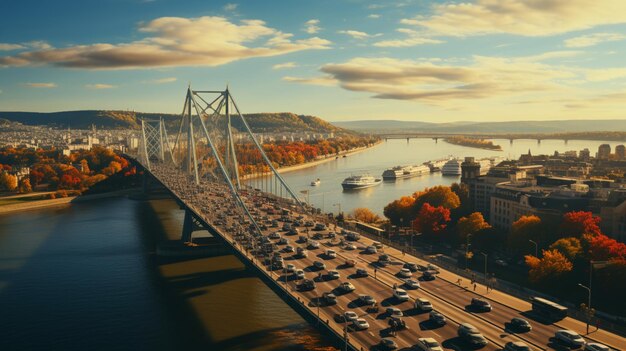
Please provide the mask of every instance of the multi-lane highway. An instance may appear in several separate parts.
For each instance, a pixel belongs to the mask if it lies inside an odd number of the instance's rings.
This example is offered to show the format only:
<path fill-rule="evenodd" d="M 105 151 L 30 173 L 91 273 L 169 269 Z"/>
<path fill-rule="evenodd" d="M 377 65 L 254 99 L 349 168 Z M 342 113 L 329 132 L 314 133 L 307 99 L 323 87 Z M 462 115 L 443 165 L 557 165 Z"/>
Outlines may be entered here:
<path fill-rule="evenodd" d="M 420 338 L 432 337 L 446 349 L 462 350 L 474 348 L 456 334 L 460 323 L 469 323 L 478 329 L 489 342 L 482 350 L 500 350 L 510 341 L 524 342 L 533 349 L 560 349 L 561 345 L 554 341 L 554 333 L 565 325 L 580 332 L 583 323 L 569 319 L 557 325 L 538 322 L 524 312 L 527 303 L 496 291 L 486 295 L 493 308 L 490 312 L 476 312 L 468 307 L 472 298 L 482 297 L 477 292 L 486 293 L 481 285 L 476 293 L 467 280 L 458 282 L 459 277 L 442 269 L 434 280 L 422 280 L 420 271 L 412 272 L 412 279 L 419 281 L 420 288 L 410 290 L 398 273 L 407 261 L 416 263 L 421 267 L 427 267 L 428 263 L 392 248 L 378 245 L 378 253 L 368 253 L 366 247 L 376 245 L 371 239 L 362 237 L 353 241 L 348 240 L 340 228 L 322 228 L 319 218 L 294 211 L 287 203 L 254 190 L 244 192 L 241 198 L 258 224 L 258 229 L 246 217 L 226 186 L 210 182 L 195 185 L 176 169 L 163 166 L 152 172 L 177 197 L 206 222 L 210 224 L 238 250 L 301 302 L 340 335 L 347 331 L 350 344 L 357 349 L 378 349 L 382 338 L 390 338 L 401 348 L 413 348 Z M 429 321 L 429 313 L 416 309 L 414 303 L 417 298 L 429 299 L 435 310 L 446 316 L 447 324 L 439 326 Z M 588 342 L 600 341 L 616 349 L 624 349 L 625 338 L 604 331 L 587 337 Z M 389 325 L 390 317 L 386 310 L 391 306 L 402 311 L 406 328 L 393 332 Z M 369 328 L 359 331 L 341 317 L 347 311 L 352 311 L 369 324 Z M 507 324 L 515 317 L 524 318 L 532 324 L 531 332 L 516 332 L 509 329 Z M 377 301 L 375 308 L 361 304 L 358 296 L 362 294 L 370 295 Z M 405 289 L 410 297 L 407 301 L 400 301 L 393 295 L 394 287 Z M 315 281 L 315 288 L 311 290 L 300 290 L 297 285 L 306 279 Z M 305 273 L 303 279 L 297 279 L 295 272 L 286 272 L 288 264 Z M 329 305 L 323 297 L 324 293 L 334 293 L 337 302 Z M 389 255 L 390 263 L 384 266 L 377 263 L 382 253 Z M 347 293 L 338 287 L 349 281 L 356 289 Z M 295 252 L 297 248 L 307 249 L 307 257 L 299 257 Z M 360 277 L 356 276 L 357 269 L 366 269 L 370 276 Z M 338 279 L 329 279 L 331 269 L 340 273 Z M 314 266 L 315 261 L 323 262 L 325 267 L 321 269 Z M 335 255 L 325 255 L 328 249 L 335 251 Z M 318 249 L 310 245 L 312 241 L 319 243 Z M 273 262 L 278 259 L 284 261 L 281 266 Z M 293 253 L 286 250 L 288 245 L 294 248 Z M 354 266 L 345 264 L 350 261 L 355 262 Z"/>

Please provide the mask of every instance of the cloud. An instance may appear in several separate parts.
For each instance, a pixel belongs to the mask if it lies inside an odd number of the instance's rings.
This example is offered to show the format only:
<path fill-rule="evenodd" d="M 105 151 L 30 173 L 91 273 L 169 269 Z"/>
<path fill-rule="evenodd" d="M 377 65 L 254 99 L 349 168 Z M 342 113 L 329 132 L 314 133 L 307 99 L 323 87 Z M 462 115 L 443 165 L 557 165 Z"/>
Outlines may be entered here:
<path fill-rule="evenodd" d="M 177 78 L 175 77 L 167 77 L 165 78 L 156 79 L 149 81 L 148 82 L 148 83 L 155 84 L 162 84 L 169 83 L 177 81 Z"/>
<path fill-rule="evenodd" d="M 332 86 L 337 85 L 338 81 L 331 77 L 327 76 L 321 77 L 303 78 L 297 77 L 286 76 L 281 79 L 288 82 L 290 82 L 313 85 L 328 86 Z"/>
<path fill-rule="evenodd" d="M 424 37 L 418 32 L 414 30 L 405 28 L 400 28 L 395 31 L 408 35 L 408 37 L 404 39 L 394 40 L 387 40 L 374 43 L 374 46 L 379 47 L 410 47 L 419 45 L 430 44 L 437 44 L 444 43 L 444 41 Z"/>
<path fill-rule="evenodd" d="M 381 17 L 381 15 L 379 14 L 371 14 L 367 16 L 368 18 L 373 19 L 377 19 Z"/>
<path fill-rule="evenodd" d="M 475 56 L 471 64 L 463 66 L 456 66 L 444 63 L 438 64 L 426 61 L 410 60 L 402 60 L 391 58 L 356 58 L 344 63 L 323 65 L 320 69 L 325 75 L 319 77 L 307 78 L 284 77 L 286 81 L 308 84 L 329 85 L 337 84 L 346 90 L 372 93 L 374 98 L 405 100 L 416 100 L 429 103 L 459 99 L 481 99 L 500 96 L 550 91 L 562 89 L 561 81 L 577 77 L 577 73 L 568 70 L 560 70 L 532 59 Z"/>
<path fill-rule="evenodd" d="M 320 31 L 322 29 L 319 26 L 320 21 L 317 19 L 312 19 L 305 22 L 305 26 L 304 31 L 308 33 L 309 34 L 314 34 Z"/>
<path fill-rule="evenodd" d="M 42 82 L 37 82 L 39 83 L 24 83 L 25 86 L 33 88 L 56 88 L 58 84 L 54 83 L 49 83 L 51 82 L 46 83 Z"/>
<path fill-rule="evenodd" d="M 353 30 L 341 30 L 337 33 L 344 34 L 350 36 L 355 39 L 361 39 L 359 40 L 367 39 L 367 38 L 379 36 L 380 34 L 371 35 L 365 32 Z"/>
<path fill-rule="evenodd" d="M 618 33 L 592 33 L 594 34 L 585 35 L 568 39 L 564 41 L 565 46 L 569 48 L 577 48 L 593 46 L 605 42 L 620 41 L 626 39 L 626 35 Z"/>
<path fill-rule="evenodd" d="M 238 4 L 232 3 L 228 3 L 222 7 L 224 11 L 232 12 L 238 9 Z"/>
<path fill-rule="evenodd" d="M 295 62 L 284 62 L 286 63 L 276 64 L 271 67 L 275 70 L 282 69 L 294 68 L 298 66 L 297 65 Z"/>
<path fill-rule="evenodd" d="M 116 86 L 108 84 L 104 84 L 98 83 L 96 84 L 86 84 L 85 87 L 89 89 L 111 89 L 116 87 Z"/>
<path fill-rule="evenodd" d="M 432 6 L 433 14 L 426 16 L 419 16 L 409 19 L 403 19 L 400 23 L 420 26 L 426 29 L 430 34 L 450 36 L 463 36 L 482 35 L 496 33 L 506 33 L 524 36 L 546 36 L 586 29 L 601 25 L 626 23 L 626 1 L 620 0 L 476 0 L 471 2 L 438 4 Z"/>
<path fill-rule="evenodd" d="M 1 43 L 0 44 L 0 51 L 10 51 L 24 48 L 24 46 L 19 44 Z"/>
<path fill-rule="evenodd" d="M 17 55 L 0 57 L 0 66 L 21 66 L 43 64 L 51 64 L 56 66 L 89 69 L 122 69 L 156 67 L 197 66 L 216 66 L 247 58 L 276 56 L 298 51 L 317 49 L 328 49 L 331 42 L 318 37 L 293 40 L 293 35 L 266 26 L 265 22 L 258 20 L 243 20 L 235 24 L 225 18 L 205 16 L 196 18 L 166 17 L 158 18 L 140 26 L 139 31 L 146 34 L 146 38 L 134 42 L 115 44 L 99 43 L 87 45 L 79 45 L 63 48 L 52 48 L 23 52 Z"/>

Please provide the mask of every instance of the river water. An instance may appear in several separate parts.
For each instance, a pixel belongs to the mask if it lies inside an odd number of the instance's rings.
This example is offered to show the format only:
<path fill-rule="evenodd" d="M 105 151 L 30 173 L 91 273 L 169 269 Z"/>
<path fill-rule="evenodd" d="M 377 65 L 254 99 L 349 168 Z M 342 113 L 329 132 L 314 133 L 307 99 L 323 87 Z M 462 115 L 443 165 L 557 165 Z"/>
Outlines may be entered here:
<path fill-rule="evenodd" d="M 181 229 L 183 213 L 172 200 L 135 201 L 125 198 L 112 198 L 74 204 L 65 207 L 34 210 L 0 216 L 0 350 L 293 350 L 332 350 L 329 340 L 316 331 L 269 289 L 264 283 L 232 256 L 163 262 L 154 258 L 155 238 L 177 236 Z M 310 201 L 327 211 L 338 210 L 339 204 L 345 212 L 357 207 L 369 207 L 380 213 L 385 204 L 394 199 L 425 187 L 458 181 L 436 174 L 400 181 L 353 193 L 342 193 L 340 183 L 347 175 L 366 172 L 379 176 L 385 168 L 400 164 L 419 163 L 449 155 L 482 157 L 499 155 L 517 157 L 530 149 L 533 154 L 588 148 L 594 153 L 602 142 L 576 141 L 543 141 L 517 140 L 510 146 L 508 140 L 495 141 L 504 147 L 503 153 L 462 147 L 425 139 L 414 139 L 408 143 L 404 140 L 391 140 L 364 152 L 314 167 L 285 174 L 285 178 L 295 190 L 311 189 Z M 308 186 L 311 180 L 321 178 L 321 186 L 314 188 Z"/>

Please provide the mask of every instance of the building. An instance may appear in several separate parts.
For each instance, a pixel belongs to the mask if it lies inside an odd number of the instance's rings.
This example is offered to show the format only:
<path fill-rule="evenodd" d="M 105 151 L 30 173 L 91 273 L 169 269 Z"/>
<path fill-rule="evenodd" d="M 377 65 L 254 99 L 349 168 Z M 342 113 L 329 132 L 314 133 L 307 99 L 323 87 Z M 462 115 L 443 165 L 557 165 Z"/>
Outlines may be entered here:
<path fill-rule="evenodd" d="M 619 145 L 615 147 L 615 155 L 618 160 L 626 160 L 626 147 L 623 145 Z"/>
<path fill-rule="evenodd" d="M 589 162 L 590 158 L 591 159 L 590 151 L 587 147 L 579 152 L 579 157 L 582 161 Z"/>
<path fill-rule="evenodd" d="M 611 150 L 611 148 L 609 144 L 603 144 L 599 146 L 597 156 L 596 155 L 597 158 L 602 160 L 606 160 L 610 158 Z"/>

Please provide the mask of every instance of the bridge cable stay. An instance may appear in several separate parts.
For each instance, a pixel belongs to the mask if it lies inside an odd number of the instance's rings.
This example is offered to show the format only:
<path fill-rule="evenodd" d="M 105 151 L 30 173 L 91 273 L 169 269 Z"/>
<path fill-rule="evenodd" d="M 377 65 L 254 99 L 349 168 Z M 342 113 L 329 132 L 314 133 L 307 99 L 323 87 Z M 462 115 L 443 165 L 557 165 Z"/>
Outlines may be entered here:
<path fill-rule="evenodd" d="M 162 119 L 142 119 L 141 122 L 142 133 L 141 144 L 139 147 L 139 156 L 141 161 L 151 170 L 153 160 L 154 161 L 166 162 L 166 151 L 169 152 L 170 159 L 174 162 L 171 146 L 168 139 L 165 125 Z"/>

